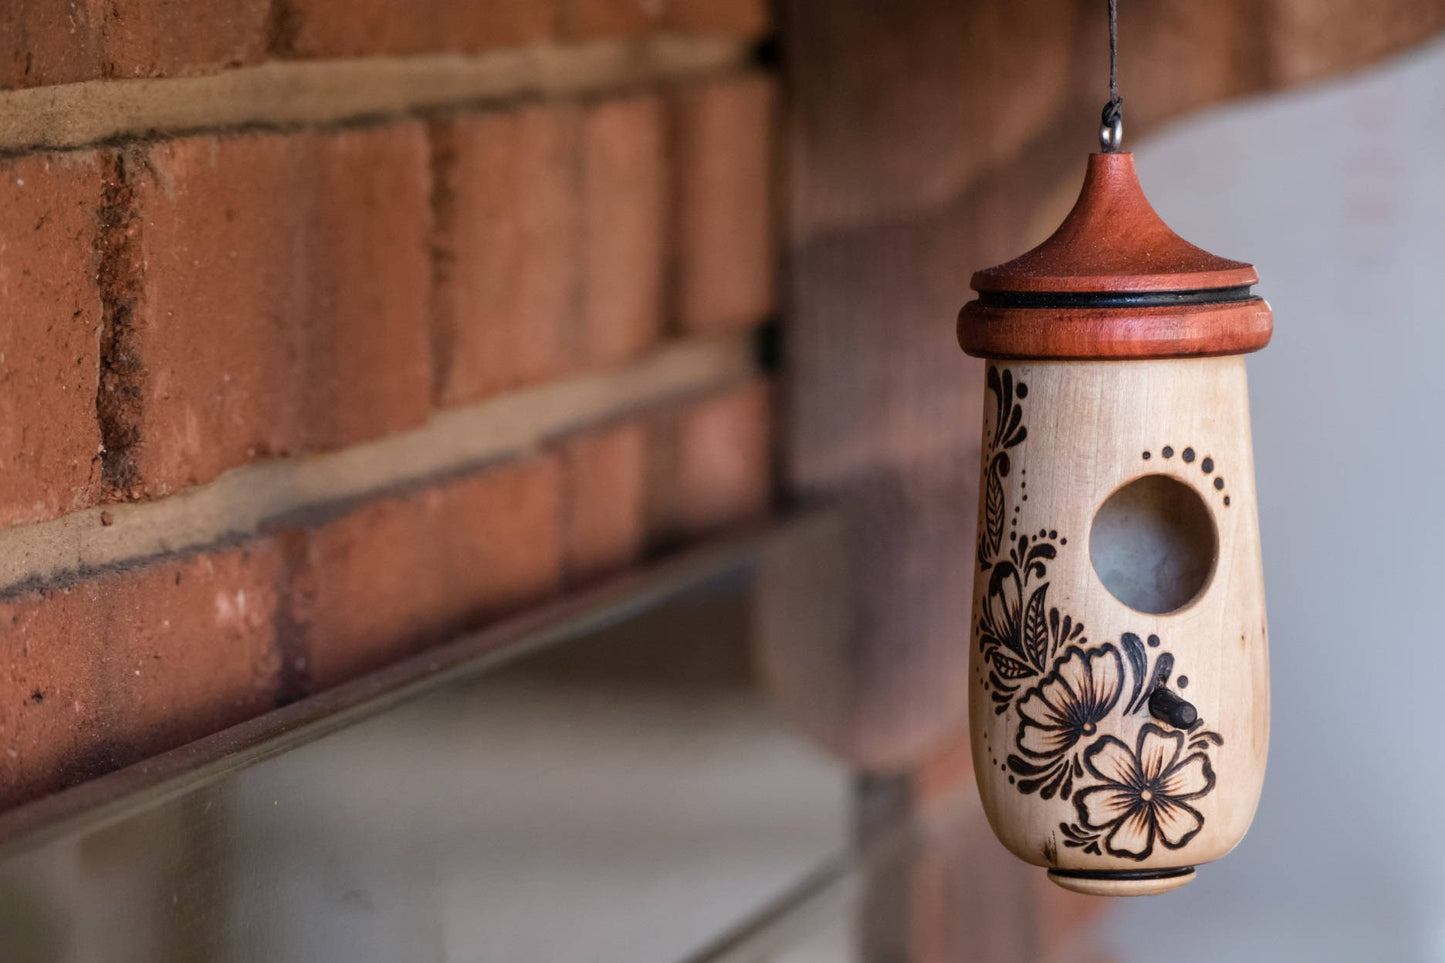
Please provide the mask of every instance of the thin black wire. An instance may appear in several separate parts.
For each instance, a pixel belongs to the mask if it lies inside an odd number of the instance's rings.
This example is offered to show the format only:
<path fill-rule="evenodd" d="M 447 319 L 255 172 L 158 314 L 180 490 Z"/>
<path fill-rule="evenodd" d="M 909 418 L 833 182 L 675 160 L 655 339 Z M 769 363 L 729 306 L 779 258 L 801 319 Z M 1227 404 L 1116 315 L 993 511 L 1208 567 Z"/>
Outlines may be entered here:
<path fill-rule="evenodd" d="M 1118 92 L 1117 71 L 1118 50 L 1117 27 L 1117 0 L 1108 0 L 1110 63 L 1109 79 L 1110 99 L 1103 109 L 1101 120 L 1104 128 L 1111 128 L 1122 119 L 1122 99 Z M 1112 149 L 1117 150 L 1119 145 L 1115 144 Z"/>

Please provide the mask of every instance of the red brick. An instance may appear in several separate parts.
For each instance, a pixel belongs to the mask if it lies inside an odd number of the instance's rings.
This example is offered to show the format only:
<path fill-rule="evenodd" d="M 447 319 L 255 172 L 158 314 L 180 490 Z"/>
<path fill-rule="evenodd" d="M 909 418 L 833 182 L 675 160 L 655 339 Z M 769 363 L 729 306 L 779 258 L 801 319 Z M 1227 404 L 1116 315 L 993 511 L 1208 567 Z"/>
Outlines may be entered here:
<path fill-rule="evenodd" d="M 662 105 L 655 96 L 643 96 L 604 102 L 591 108 L 583 120 L 583 341 L 588 362 L 605 366 L 633 358 L 655 342 L 660 331 L 668 183 L 662 131 Z"/>
<path fill-rule="evenodd" d="M 568 440 L 562 448 L 564 476 L 564 511 L 563 532 L 567 575 L 576 582 L 627 566 L 641 555 L 645 536 L 646 432 L 642 424 L 633 423 L 600 430 Z"/>
<path fill-rule="evenodd" d="M 314 688 L 323 688 L 388 663 L 468 627 L 551 594 L 560 583 L 561 555 L 559 528 L 560 471 L 554 458 L 537 458 L 413 494 L 371 502 L 315 530 L 290 535 L 294 555 L 290 621 L 295 624 L 304 664 L 299 667 Z"/>
<path fill-rule="evenodd" d="M 124 727 L 135 758 L 158 752 L 272 709 L 278 663 L 273 633 L 282 556 L 276 543 L 267 541 L 196 558 L 155 565 L 99 586 L 109 627 L 103 693 L 108 710 L 115 718 L 110 728 Z"/>
<path fill-rule="evenodd" d="M 666 0 L 666 25 L 672 29 L 685 32 L 757 36 L 771 28 L 770 0 Z"/>
<path fill-rule="evenodd" d="M 770 507 L 772 498 L 771 436 L 771 393 L 767 382 L 758 380 L 706 396 L 656 418 L 649 441 L 646 514 L 649 542 L 664 544 L 763 514 Z"/>
<path fill-rule="evenodd" d="M 578 113 L 574 107 L 549 106 L 465 117 L 438 125 L 434 132 L 438 177 L 436 326 L 438 402 L 445 405 L 468 401 L 558 375 L 567 364 L 576 293 L 575 238 L 578 213 L 577 180 Z"/>
<path fill-rule="evenodd" d="M 153 495 L 204 481 L 256 457 L 348 444 L 420 422 L 429 408 L 430 374 L 426 317 L 429 310 L 429 164 L 423 128 L 415 123 L 383 128 L 293 135 L 200 136 L 157 144 L 126 169 L 141 223 L 137 258 L 145 266 L 141 294 L 124 340 L 139 362 L 138 442 L 133 453 L 135 487 Z"/>
<path fill-rule="evenodd" d="M 1098 950 L 1099 940 L 1091 936 L 1102 917 L 1114 908 L 1115 901 L 1067 891 L 1049 881 L 1046 873 L 1040 870 L 1034 874 L 1033 881 L 1035 907 L 1033 917 L 1035 930 L 1038 934 L 1040 960 L 1050 960 L 1104 963 L 1114 958 Z"/>
<path fill-rule="evenodd" d="M 0 734 L 0 808 L 78 781 L 115 765 L 99 747 L 104 743 L 103 709 L 93 674 L 100 654 L 83 647 L 97 644 L 99 620 L 94 590 L 40 592 L 14 602 L 0 603 L 0 659 L 4 660 L 0 682 Z"/>
<path fill-rule="evenodd" d="M 316 198 L 304 229 L 306 243 L 297 254 L 295 282 L 307 292 L 305 314 L 292 322 L 309 325 L 310 341 L 303 396 L 308 410 L 306 440 L 308 448 L 340 447 L 418 424 L 429 414 L 432 376 L 429 329 L 431 266 L 430 152 L 424 127 L 412 123 L 319 136 L 311 142 L 315 155 L 301 161 L 316 179 L 303 191 L 303 199 Z"/>
<path fill-rule="evenodd" d="M 769 78 L 757 77 L 701 85 L 681 94 L 676 103 L 678 262 L 678 317 L 685 329 L 707 331 L 757 323 L 773 310 L 775 258 L 772 195 L 772 145 L 774 89 Z"/>
<path fill-rule="evenodd" d="M 1035 901 L 1037 880 L 1044 877 L 1044 872 L 1019 860 L 997 843 L 974 799 L 963 801 L 950 812 L 932 814 L 910 866 L 912 878 L 908 887 L 910 959 L 925 963 L 947 963 L 958 960 L 984 960 L 1001 963 L 1043 960 Z"/>
<path fill-rule="evenodd" d="M 50 518 L 92 503 L 99 494 L 100 469 L 97 455 L 101 438 L 96 415 L 101 311 L 95 256 L 102 191 L 102 159 L 93 152 L 37 154 L 0 161 L 0 452 L 5 453 L 0 479 L 0 525 Z"/>
<path fill-rule="evenodd" d="M 919 806 L 926 806 L 944 799 L 961 790 L 974 792 L 975 780 L 973 771 L 969 733 L 963 732 L 948 740 L 915 770 L 912 778 L 915 798 Z"/>
<path fill-rule="evenodd" d="M 907 941 L 910 959 L 919 963 L 947 963 L 949 920 L 948 867 L 944 860 L 931 853 L 925 852 L 919 854 L 911 873 L 906 892 L 908 902 Z"/>
<path fill-rule="evenodd" d="M 68 83 L 104 77 L 155 77 L 208 73 L 232 66 L 259 62 L 264 57 L 270 0 L 210 0 L 202 7 L 187 0 L 9 0 L 0 6 L 0 88 Z"/>
<path fill-rule="evenodd" d="M 608 37 L 635 36 L 643 34 L 659 27 L 663 22 L 667 0 L 559 0 L 561 32 L 565 39 L 586 40 Z"/>
<path fill-rule="evenodd" d="M 756 381 L 695 404 L 681 416 L 678 446 L 678 487 L 682 498 L 684 527 L 694 532 L 759 514 L 771 505 L 771 394 L 766 382 Z"/>
<path fill-rule="evenodd" d="M 101 774 L 265 712 L 274 706 L 278 663 L 273 631 L 282 556 L 273 542 L 259 543 L 94 579 L 69 588 L 34 593 L 0 605 L 0 747 L 0 805 L 7 805 Z"/>
<path fill-rule="evenodd" d="M 142 221 L 134 271 L 145 265 L 139 302 L 122 337 L 126 352 L 139 360 L 139 409 L 115 417 L 136 419 L 136 449 L 125 453 L 136 467 L 118 476 L 156 494 L 204 481 L 261 454 L 289 454 L 301 446 L 293 396 L 301 347 L 291 265 L 285 255 L 294 245 L 298 216 L 291 180 L 295 159 L 295 142 L 279 136 L 248 136 L 228 139 L 206 136 L 162 142 L 126 164 L 126 178 Z M 114 444 L 108 458 L 123 457 Z"/>
<path fill-rule="evenodd" d="M 1274 85 L 1297 84 L 1368 63 L 1385 54 L 1408 46 L 1445 28 L 1445 10 L 1438 3 L 1418 2 L 1382 4 L 1374 0 L 1337 0 L 1331 4 L 1301 0 L 1270 0 L 1263 10 L 1251 10 L 1254 16 L 1245 22 L 1257 32 L 1262 27 L 1272 58 L 1270 79 Z"/>
<path fill-rule="evenodd" d="M 649 33 L 668 30 L 688 33 L 733 36 L 758 36 L 770 27 L 769 0 L 559 0 L 561 32 L 568 39 L 594 39 L 604 37 L 634 37 Z"/>
<path fill-rule="evenodd" d="M 405 3 L 394 0 L 289 0 L 286 16 L 279 25 L 281 52 L 299 57 L 351 57 L 380 54 L 402 55 L 446 51 L 475 51 L 540 42 L 550 37 L 554 14 L 551 0 L 415 0 Z"/>
<path fill-rule="evenodd" d="M 103 62 L 99 34 L 103 7 L 102 0 L 7 0 L 0 4 L 0 88 L 14 88 L 73 82 L 99 76 Z"/>
<path fill-rule="evenodd" d="M 104 39 L 105 77 L 158 77 L 208 73 L 229 67 L 258 63 L 265 57 L 268 18 L 272 0 L 207 0 L 203 5 L 191 0 L 110 0 L 105 4 Z"/>

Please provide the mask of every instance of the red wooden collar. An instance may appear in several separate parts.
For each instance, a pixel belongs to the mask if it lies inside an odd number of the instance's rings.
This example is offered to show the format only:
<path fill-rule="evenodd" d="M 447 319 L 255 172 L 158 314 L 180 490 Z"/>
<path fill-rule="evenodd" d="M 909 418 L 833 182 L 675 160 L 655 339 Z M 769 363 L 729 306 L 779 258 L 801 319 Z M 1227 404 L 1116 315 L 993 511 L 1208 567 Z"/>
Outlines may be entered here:
<path fill-rule="evenodd" d="M 981 296 L 963 307 L 958 320 L 959 343 L 970 355 L 1001 358 L 1084 359 L 1164 358 L 1246 353 L 1266 346 L 1273 330 L 1269 304 L 1249 292 L 1258 277 L 1253 265 L 1217 257 L 1183 240 L 1162 221 L 1142 192 L 1130 153 L 1091 154 L 1081 196 L 1058 230 L 1038 247 L 1006 263 L 975 273 L 970 284 Z"/>

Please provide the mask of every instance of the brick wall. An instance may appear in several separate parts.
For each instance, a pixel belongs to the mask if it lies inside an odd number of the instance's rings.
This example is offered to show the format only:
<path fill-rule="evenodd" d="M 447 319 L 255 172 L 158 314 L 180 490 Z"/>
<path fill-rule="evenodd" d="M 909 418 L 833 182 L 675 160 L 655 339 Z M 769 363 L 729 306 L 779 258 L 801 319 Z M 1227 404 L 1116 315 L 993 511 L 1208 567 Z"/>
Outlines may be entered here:
<path fill-rule="evenodd" d="M 0 7 L 0 595 L 0 805 L 12 805 L 228 726 L 770 508 L 772 385 L 753 359 L 752 332 L 774 312 L 774 79 L 754 62 L 753 44 L 772 29 L 762 0 L 530 0 L 515 2 L 352 0 L 15 0 Z"/>

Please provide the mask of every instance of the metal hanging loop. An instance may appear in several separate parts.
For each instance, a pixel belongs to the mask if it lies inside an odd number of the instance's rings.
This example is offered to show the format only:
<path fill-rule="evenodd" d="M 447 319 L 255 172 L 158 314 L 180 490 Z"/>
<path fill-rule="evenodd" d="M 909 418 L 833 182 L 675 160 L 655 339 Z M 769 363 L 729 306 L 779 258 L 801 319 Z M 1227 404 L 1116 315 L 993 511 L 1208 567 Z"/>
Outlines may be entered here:
<path fill-rule="evenodd" d="M 1104 109 L 1104 116 L 1100 131 L 1100 140 L 1101 148 L 1104 153 L 1115 153 L 1121 150 L 1123 133 L 1122 112 L 1112 103 Z"/>

